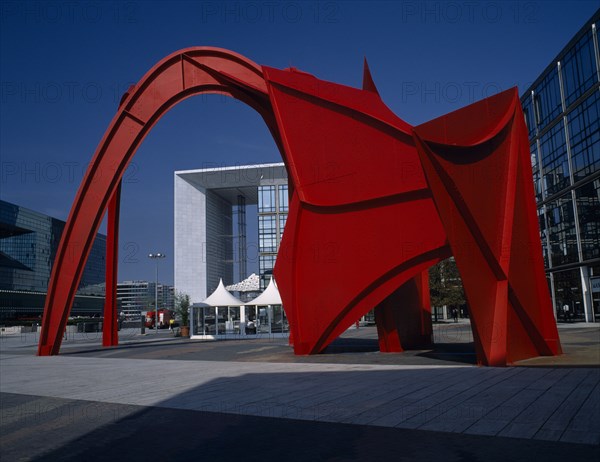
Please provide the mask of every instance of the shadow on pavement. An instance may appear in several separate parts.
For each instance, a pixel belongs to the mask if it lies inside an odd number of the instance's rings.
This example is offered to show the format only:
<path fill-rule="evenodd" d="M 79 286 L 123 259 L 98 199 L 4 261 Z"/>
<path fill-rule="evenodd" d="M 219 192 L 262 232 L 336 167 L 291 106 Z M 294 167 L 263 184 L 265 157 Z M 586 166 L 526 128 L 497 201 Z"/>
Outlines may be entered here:
<path fill-rule="evenodd" d="M 365 371 L 327 373 L 340 388 L 315 389 L 313 394 L 295 402 L 289 400 L 286 388 L 297 391 L 317 377 L 316 373 L 260 373 L 215 379 L 174 396 L 150 407 L 2 393 L 3 414 L 1 451 L 4 461 L 27 459 L 39 461 L 81 461 L 119 460 L 134 461 L 167 460 L 321 461 L 370 460 L 486 461 L 529 460 L 559 461 L 572 460 L 596 460 L 598 446 L 373 426 L 324 422 L 360 414 L 356 409 L 366 400 L 375 400 L 388 394 L 417 393 L 428 387 L 429 398 L 395 407 L 383 398 L 379 407 L 394 415 L 399 422 L 409 422 L 424 415 L 424 421 L 438 419 L 445 422 L 488 415 L 498 403 L 476 400 L 466 414 L 440 413 L 440 404 L 451 401 L 457 392 L 434 370 L 366 371 L 380 385 L 359 396 L 351 387 Z M 448 368 L 443 377 L 460 377 L 460 384 L 475 384 L 482 379 L 476 368 Z M 226 401 L 218 401 L 214 395 L 232 397 Z M 22 412 L 29 406 L 37 413 Z"/>
<path fill-rule="evenodd" d="M 379 352 L 379 344 L 377 339 L 359 338 L 346 338 L 340 337 L 333 341 L 330 345 L 326 347 L 322 354 L 328 354 L 349 353 L 353 352 L 357 353 L 364 352 Z"/>
<path fill-rule="evenodd" d="M 286 339 L 265 339 L 206 341 L 172 340 L 166 341 L 148 341 L 126 344 L 108 348 L 98 347 L 73 347 L 63 351 L 60 355 L 125 357 L 144 359 L 168 359 L 244 361 L 265 362 L 313 362 L 352 363 L 363 364 L 371 362 L 375 364 L 441 364 L 445 363 L 476 364 L 473 343 L 438 343 L 426 350 L 409 350 L 399 353 L 380 353 L 378 340 L 373 338 L 355 337 L 341 337 L 332 342 L 321 354 L 306 356 L 295 356 Z"/>
<path fill-rule="evenodd" d="M 425 358 L 454 362 L 465 364 L 478 364 L 473 342 L 470 343 L 436 343 L 431 351 L 420 353 L 416 355 Z"/>
<path fill-rule="evenodd" d="M 471 341 L 470 343 L 437 343 L 431 346 L 431 348 L 425 351 L 419 350 L 406 350 L 401 353 L 388 353 L 391 355 L 415 356 L 429 359 L 466 364 L 477 364 L 474 345 Z M 331 355 L 347 353 L 356 353 L 379 352 L 379 344 L 377 339 L 353 338 L 338 338 L 324 350 L 322 354 L 327 355 Z"/>
<path fill-rule="evenodd" d="M 128 350 L 150 348 L 161 346 L 168 347 L 178 345 L 187 344 L 189 340 L 176 339 L 162 340 L 158 339 L 156 340 L 124 343 L 113 347 L 104 347 L 100 346 L 88 347 L 84 345 L 80 346 L 72 346 L 68 349 L 61 350 L 60 355 L 64 356 L 73 355 L 78 355 L 92 353 L 102 353 L 113 350 Z"/>

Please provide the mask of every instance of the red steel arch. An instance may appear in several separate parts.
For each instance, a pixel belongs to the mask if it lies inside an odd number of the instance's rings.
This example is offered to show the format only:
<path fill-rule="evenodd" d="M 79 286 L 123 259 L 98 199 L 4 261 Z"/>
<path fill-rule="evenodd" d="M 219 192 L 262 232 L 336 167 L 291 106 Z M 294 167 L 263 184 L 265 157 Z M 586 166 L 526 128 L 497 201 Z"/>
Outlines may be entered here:
<path fill-rule="evenodd" d="M 194 47 L 175 52 L 158 63 L 142 78 L 136 86 L 129 89 L 98 147 L 82 181 L 71 210 L 61 239 L 51 274 L 43 317 L 43 326 L 38 349 L 38 355 L 58 354 L 62 340 L 62 336 L 78 285 L 93 242 L 111 198 L 117 194 L 122 177 L 138 147 L 158 119 L 175 104 L 191 96 L 203 93 L 225 94 L 248 104 L 260 113 L 271 130 L 276 130 L 261 66 L 231 51 L 209 47 Z M 118 219 L 110 227 L 107 241 L 108 263 L 116 270 L 116 255 L 115 230 L 118 225 Z M 111 298 L 111 290 L 107 282 L 107 298 Z M 116 331 L 111 334 L 114 340 L 107 342 L 114 344 Z M 116 274 L 109 271 L 107 276 Z"/>
<path fill-rule="evenodd" d="M 365 63 L 362 90 L 324 81 L 292 68 L 283 71 L 258 65 L 237 54 L 217 48 L 200 47 L 181 50 L 160 61 L 123 98 L 118 111 L 98 147 L 77 194 L 63 234 L 50 279 L 38 355 L 57 354 L 76 290 L 104 213 L 108 210 L 107 288 L 103 345 L 116 345 L 116 286 L 120 181 L 139 144 L 158 119 L 177 102 L 198 93 L 220 93 L 242 100 L 260 113 L 272 133 L 289 173 L 290 211 L 274 271 L 290 323 L 295 354 L 317 354 L 361 316 L 374 307 L 381 350 L 391 352 L 431 343 L 432 332 L 426 268 L 453 254 L 462 276 L 471 313 L 478 363 L 498 366 L 531 356 L 559 354 L 561 350 L 545 279 L 531 178 L 526 130 L 516 90 L 507 91 L 414 128 L 393 114 L 381 100 Z"/>

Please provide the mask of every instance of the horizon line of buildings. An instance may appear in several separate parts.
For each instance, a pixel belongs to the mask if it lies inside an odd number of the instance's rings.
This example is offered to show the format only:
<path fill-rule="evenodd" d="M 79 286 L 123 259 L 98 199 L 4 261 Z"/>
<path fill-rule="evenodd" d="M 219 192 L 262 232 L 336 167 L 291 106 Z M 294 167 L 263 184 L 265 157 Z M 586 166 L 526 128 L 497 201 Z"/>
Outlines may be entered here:
<path fill-rule="evenodd" d="M 0 200 L 0 322 L 14 320 L 21 318 L 37 318 L 42 314 L 53 263 L 65 222 L 21 206 Z M 76 295 L 71 313 L 72 316 L 95 316 L 102 315 L 104 309 L 105 281 L 106 236 L 98 232 L 95 240 Z M 119 281 L 117 288 L 118 310 L 126 317 L 138 316 L 143 312 L 154 308 L 156 282 L 138 281 Z M 174 286 L 158 283 L 158 308 L 174 309 Z"/>

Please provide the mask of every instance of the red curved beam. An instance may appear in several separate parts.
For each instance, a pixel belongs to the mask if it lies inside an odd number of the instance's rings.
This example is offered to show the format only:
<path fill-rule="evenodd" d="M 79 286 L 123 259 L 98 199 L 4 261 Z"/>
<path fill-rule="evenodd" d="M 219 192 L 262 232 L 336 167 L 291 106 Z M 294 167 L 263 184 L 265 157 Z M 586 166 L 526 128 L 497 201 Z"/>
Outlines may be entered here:
<path fill-rule="evenodd" d="M 43 327 L 38 348 L 38 355 L 58 354 L 69 313 L 94 239 L 98 231 L 109 200 L 113 195 L 129 163 L 143 139 L 161 116 L 176 103 L 193 95 L 204 93 L 218 93 L 231 96 L 247 103 L 262 115 L 270 129 L 276 130 L 271 117 L 270 105 L 261 67 L 238 54 L 225 50 L 207 47 L 194 47 L 175 52 L 155 65 L 126 96 L 100 143 L 82 181 L 67 221 L 56 256 L 49 284 L 43 319 Z"/>

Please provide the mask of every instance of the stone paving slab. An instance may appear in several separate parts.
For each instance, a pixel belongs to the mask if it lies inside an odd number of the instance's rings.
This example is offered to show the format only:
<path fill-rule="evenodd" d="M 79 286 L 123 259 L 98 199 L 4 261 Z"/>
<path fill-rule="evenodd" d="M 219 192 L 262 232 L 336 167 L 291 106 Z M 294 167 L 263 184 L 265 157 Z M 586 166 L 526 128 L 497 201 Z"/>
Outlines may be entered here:
<path fill-rule="evenodd" d="M 70 356 L 39 357 L 24 355 L 1 354 L 0 359 L 0 392 L 110 403 L 254 416 L 420 429 L 424 430 L 569 442 L 600 445 L 600 368 L 484 368 L 465 365 L 435 366 L 299 363 L 280 363 L 160 360 L 101 358 Z"/>

